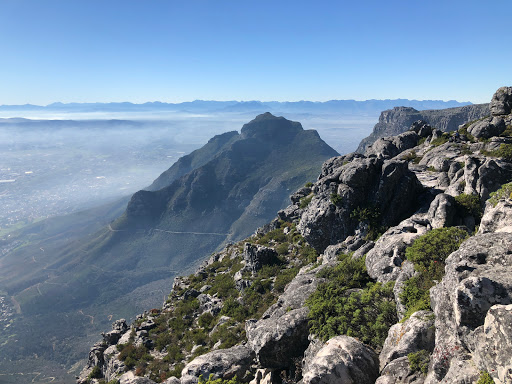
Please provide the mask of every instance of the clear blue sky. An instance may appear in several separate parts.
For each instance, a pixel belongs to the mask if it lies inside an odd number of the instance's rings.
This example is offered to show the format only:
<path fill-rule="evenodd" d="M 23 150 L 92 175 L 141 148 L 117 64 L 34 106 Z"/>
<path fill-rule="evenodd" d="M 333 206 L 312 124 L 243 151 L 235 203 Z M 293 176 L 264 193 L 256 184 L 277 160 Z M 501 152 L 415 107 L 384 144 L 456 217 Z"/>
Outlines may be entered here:
<path fill-rule="evenodd" d="M 198 99 L 223 100 L 302 100 L 410 98 L 488 102 L 498 86 L 512 85 L 512 30 L 511 26 L 512 0 L 364 1 L 194 0 L 115 0 L 0 0 L 0 104 L 47 104 L 53 102 L 165 101 L 176 102 Z"/>

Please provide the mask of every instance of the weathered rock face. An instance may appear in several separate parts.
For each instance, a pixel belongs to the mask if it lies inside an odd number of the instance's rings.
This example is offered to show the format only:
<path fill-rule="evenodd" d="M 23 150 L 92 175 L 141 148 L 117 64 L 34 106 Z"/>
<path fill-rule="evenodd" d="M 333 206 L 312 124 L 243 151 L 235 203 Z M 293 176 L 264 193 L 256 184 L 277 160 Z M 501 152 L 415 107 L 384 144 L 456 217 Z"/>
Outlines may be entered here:
<path fill-rule="evenodd" d="M 421 372 L 417 371 L 415 372 L 411 370 L 408 359 L 406 356 L 398 358 L 392 361 L 382 370 L 381 375 L 374 384 L 423 384 L 425 380 L 425 376 Z"/>
<path fill-rule="evenodd" d="M 396 324 L 390 328 L 387 338 L 379 357 L 380 361 L 380 368 L 381 372 L 389 363 L 401 357 L 405 357 L 410 353 L 421 350 L 432 351 L 434 347 L 435 338 L 434 319 L 433 313 L 429 311 L 420 311 L 415 313 L 405 322 Z"/>
<path fill-rule="evenodd" d="M 500 87 L 495 93 L 492 98 L 490 105 L 490 111 L 493 116 L 507 115 L 512 113 L 512 87 Z"/>
<path fill-rule="evenodd" d="M 207 380 L 211 374 L 213 378 L 230 379 L 236 375 L 240 380 L 244 379 L 246 374 L 254 360 L 255 356 L 253 350 L 245 346 L 237 346 L 227 349 L 217 350 L 198 357 L 186 365 L 182 371 L 181 384 L 192 384 L 197 383 L 200 375 Z"/>
<path fill-rule="evenodd" d="M 389 229 L 378 239 L 373 248 L 367 254 L 365 263 L 370 276 L 380 282 L 387 282 L 396 280 L 401 272 L 401 267 L 405 259 L 405 249 L 418 237 L 430 230 L 431 226 L 426 214 L 417 214 L 405 220 L 398 225 Z"/>
<path fill-rule="evenodd" d="M 479 336 L 475 351 L 476 359 L 485 370 L 491 374 L 497 383 L 508 383 L 512 382 L 512 305 L 494 305 L 488 310 L 485 320 L 482 331 Z"/>
<path fill-rule="evenodd" d="M 312 271 L 299 273 L 286 288 L 285 292 L 280 297 L 277 302 L 268 309 L 259 321 L 247 321 L 246 326 L 248 344 L 255 352 L 260 366 L 273 369 L 280 368 L 285 368 L 291 365 L 293 359 L 301 357 L 308 346 L 308 309 L 304 305 L 305 301 L 315 290 L 320 280 L 315 274 L 321 267 Z"/>
<path fill-rule="evenodd" d="M 249 345 L 256 353 L 258 362 L 260 366 L 275 369 L 279 368 L 284 369 L 292 364 L 294 358 L 301 357 L 308 345 L 308 309 L 305 307 L 299 309 L 291 310 L 284 315 L 277 318 L 263 318 L 256 322 L 247 321 L 246 326 L 246 331 Z"/>
<path fill-rule="evenodd" d="M 501 134 L 505 129 L 505 122 L 501 117 L 495 116 L 493 117 L 486 118 L 474 123 L 467 128 L 468 132 L 473 136 L 477 138 L 482 138 L 486 139 Z"/>
<path fill-rule="evenodd" d="M 490 233 L 472 237 L 465 241 L 458 250 L 450 255 L 446 261 L 446 274 L 441 283 L 432 288 L 430 296 L 433 309 L 436 316 L 435 324 L 436 328 L 436 345 L 432 358 L 432 368 L 427 379 L 427 383 L 437 383 L 444 379 L 448 382 L 458 382 L 455 380 L 465 380 L 469 382 L 478 376 L 478 371 L 471 362 L 470 357 L 474 350 L 476 329 L 483 325 L 488 310 L 495 304 L 511 304 L 512 286 L 512 234 L 504 233 Z"/>
<path fill-rule="evenodd" d="M 308 206 L 302 214 L 298 227 L 301 233 L 311 245 L 321 252 L 329 245 L 339 243 L 355 233 L 357 227 L 361 224 L 358 218 L 353 215 L 354 209 L 368 209 L 380 212 L 380 225 L 390 226 L 395 225 L 402 219 L 409 214 L 415 203 L 415 199 L 421 192 L 421 187 L 413 172 L 408 170 L 407 162 L 399 160 L 382 160 L 376 157 L 361 157 L 338 168 L 329 168 L 331 172 L 320 178 L 314 186 L 315 195 Z M 333 200 L 333 196 L 338 196 L 338 201 Z"/>
<path fill-rule="evenodd" d="M 482 218 L 478 232 L 479 234 L 495 232 L 507 232 L 512 233 L 512 201 L 508 199 L 499 201 L 495 208 L 489 204 L 486 209 Z"/>
<path fill-rule="evenodd" d="M 255 272 L 260 269 L 264 265 L 271 264 L 277 260 L 277 253 L 274 249 L 262 246 L 254 245 L 249 243 L 245 243 L 243 255 L 245 263 L 245 268 L 253 272 Z"/>
<path fill-rule="evenodd" d="M 316 354 L 307 366 L 307 370 L 303 372 L 303 384 L 317 384 L 321 383 L 330 384 L 340 383 L 365 384 L 373 384 L 378 376 L 378 358 L 375 352 L 353 338 L 346 336 L 338 336 L 329 340 Z"/>

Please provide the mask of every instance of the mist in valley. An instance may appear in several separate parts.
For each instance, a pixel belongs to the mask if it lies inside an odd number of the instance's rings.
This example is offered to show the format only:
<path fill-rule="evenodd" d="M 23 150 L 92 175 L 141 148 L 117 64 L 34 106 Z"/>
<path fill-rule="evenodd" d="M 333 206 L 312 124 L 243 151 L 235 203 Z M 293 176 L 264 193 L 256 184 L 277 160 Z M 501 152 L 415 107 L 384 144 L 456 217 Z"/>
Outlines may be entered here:
<path fill-rule="evenodd" d="M 243 124 L 255 117 L 257 113 L 240 113 L 130 112 L 84 112 L 69 113 L 46 111 L 0 111 L 0 204 L 3 208 L 0 212 L 0 236 L 25 225 L 53 216 L 66 214 L 106 203 L 144 188 L 182 156 L 205 144 L 214 135 L 229 131 L 240 130 Z M 373 125 L 377 121 L 377 116 L 338 116 L 288 113 L 283 115 L 288 119 L 300 121 L 305 129 L 316 129 L 324 140 L 340 153 L 353 151 L 361 139 L 369 134 Z"/>

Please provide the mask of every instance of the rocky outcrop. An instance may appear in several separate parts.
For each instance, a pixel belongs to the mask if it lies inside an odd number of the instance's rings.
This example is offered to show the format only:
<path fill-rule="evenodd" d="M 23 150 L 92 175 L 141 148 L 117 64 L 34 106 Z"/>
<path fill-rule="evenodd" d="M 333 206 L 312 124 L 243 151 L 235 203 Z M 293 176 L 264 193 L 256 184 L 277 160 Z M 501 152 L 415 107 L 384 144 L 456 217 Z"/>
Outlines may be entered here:
<path fill-rule="evenodd" d="M 435 383 L 443 381 L 456 382 L 455 380 L 473 380 L 478 371 L 471 359 L 471 355 L 475 352 L 475 347 L 478 343 L 478 333 L 477 329 L 483 325 L 488 311 L 495 304 L 510 304 L 512 295 L 512 234 L 506 233 L 489 233 L 475 236 L 465 241 L 457 251 L 450 255 L 446 261 L 446 273 L 441 283 L 432 288 L 430 296 L 432 305 L 436 318 L 435 322 L 436 332 L 436 344 L 432 358 L 432 368 L 429 373 L 427 383 Z"/>
<path fill-rule="evenodd" d="M 470 125 L 467 129 L 468 133 L 477 138 L 487 139 L 494 136 L 497 136 L 502 133 L 505 129 L 505 122 L 501 117 L 495 116 L 493 117 L 485 118 L 478 121 Z"/>
<path fill-rule="evenodd" d="M 375 224 L 387 226 L 395 225 L 410 213 L 415 204 L 415 200 L 421 192 L 421 187 L 414 173 L 408 170 L 407 162 L 399 160 L 384 160 L 374 157 L 355 158 L 350 162 L 337 168 L 331 167 L 329 173 L 321 177 L 313 186 L 314 194 L 310 203 L 302 214 L 298 228 L 309 243 L 319 251 L 323 251 L 327 246 L 341 242 L 354 233 L 358 227 L 368 225 L 366 221 L 353 214 L 357 210 L 365 210 L 370 215 L 377 216 Z"/>
<path fill-rule="evenodd" d="M 480 226 L 478 232 L 479 234 L 497 232 L 505 232 L 512 233 L 512 201 L 509 199 L 504 199 L 499 201 L 495 207 L 490 204 L 487 206 L 481 221 Z"/>
<path fill-rule="evenodd" d="M 182 369 L 181 384 L 196 384 L 200 376 L 207 380 L 212 374 L 214 379 L 230 379 L 236 376 L 239 380 L 244 380 L 246 373 L 249 369 L 255 357 L 253 350 L 245 346 L 237 346 L 227 349 L 217 350 L 198 357 L 193 360 Z"/>
<path fill-rule="evenodd" d="M 462 124 L 490 115 L 489 104 L 477 104 L 460 107 L 437 110 L 429 110 L 419 111 L 413 108 L 407 107 L 396 107 L 391 110 L 383 111 L 379 117 L 379 121 L 375 126 L 371 135 L 361 141 L 356 151 L 362 153 L 379 138 L 397 135 L 407 131 L 415 121 L 422 120 L 431 126 L 446 132 L 454 131 Z"/>
<path fill-rule="evenodd" d="M 327 384 L 344 383 L 373 384 L 378 376 L 378 358 L 375 352 L 363 344 L 353 338 L 346 336 L 338 336 L 331 339 L 316 353 L 307 366 L 307 368 L 303 373 L 303 384 Z"/>
<path fill-rule="evenodd" d="M 431 226 L 425 214 L 419 214 L 405 220 L 398 225 L 387 230 L 377 241 L 374 247 L 370 250 L 366 256 L 366 267 L 370 276 L 380 282 L 386 282 L 393 281 L 397 279 L 402 269 L 402 265 L 405 260 L 405 249 L 418 237 L 430 230 Z"/>
<path fill-rule="evenodd" d="M 495 377 L 495 383 L 508 383 L 512 382 L 512 305 L 494 305 L 488 311 L 476 345 L 475 354 L 475 359 L 480 367 L 491 373 L 491 376 Z"/>
<path fill-rule="evenodd" d="M 428 311 L 420 311 L 415 313 L 405 322 L 396 324 L 389 329 L 388 336 L 379 355 L 381 372 L 389 364 L 398 358 L 405 357 L 410 353 L 416 352 L 422 350 L 432 352 L 434 345 L 435 339 L 434 316 L 432 312 Z"/>
<path fill-rule="evenodd" d="M 277 262 L 277 253 L 274 249 L 262 246 L 254 245 L 245 242 L 243 255 L 246 269 L 254 273 L 260 269 L 264 265 L 268 265 Z"/>
<path fill-rule="evenodd" d="M 506 115 L 512 114 L 512 87 L 500 87 L 495 93 L 492 98 L 490 105 L 490 111 L 493 116 L 497 116 Z"/>
<path fill-rule="evenodd" d="M 318 269 L 299 273 L 287 287 L 276 303 L 269 308 L 258 321 L 254 320 L 246 322 L 246 329 L 248 344 L 255 352 L 260 366 L 273 369 L 290 367 L 292 360 L 302 356 L 309 344 L 308 317 L 308 310 L 304 305 L 305 301 L 315 290 L 320 280 L 316 275 Z"/>

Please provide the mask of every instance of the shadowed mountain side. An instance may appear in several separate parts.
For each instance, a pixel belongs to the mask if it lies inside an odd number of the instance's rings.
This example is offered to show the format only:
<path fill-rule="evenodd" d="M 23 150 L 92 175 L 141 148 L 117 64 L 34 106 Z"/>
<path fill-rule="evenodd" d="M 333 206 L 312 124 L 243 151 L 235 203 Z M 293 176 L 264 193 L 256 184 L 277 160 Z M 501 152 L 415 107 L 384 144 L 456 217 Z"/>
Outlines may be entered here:
<path fill-rule="evenodd" d="M 205 164 L 209 161 L 227 145 L 233 139 L 238 136 L 238 132 L 234 131 L 230 131 L 213 137 L 202 147 L 189 154 L 182 157 L 167 170 L 164 172 L 146 189 L 150 191 L 155 191 L 161 189 L 170 185 L 173 181 L 195 169 Z"/>

